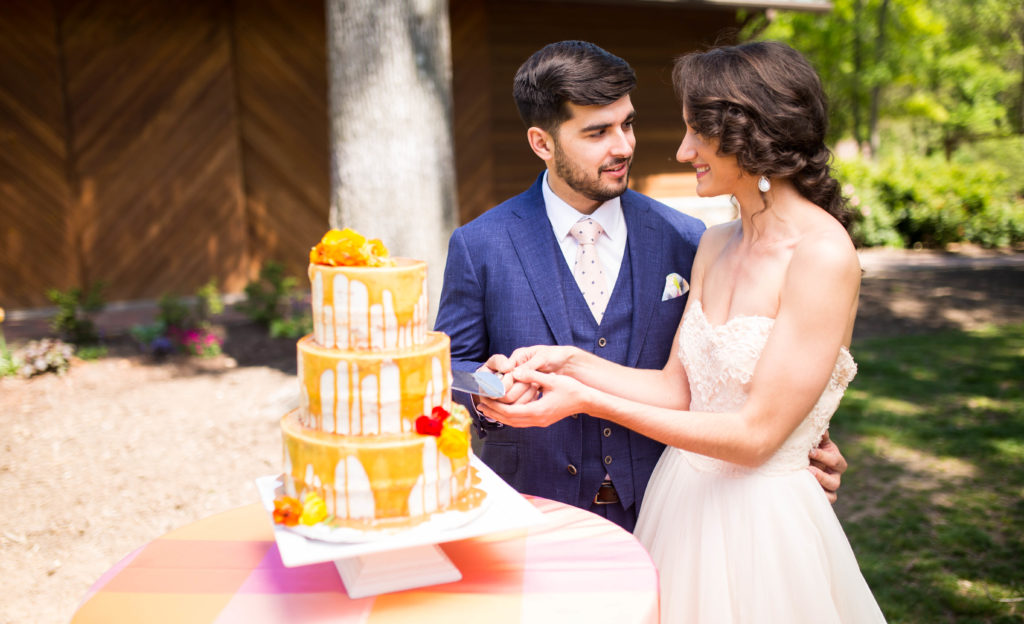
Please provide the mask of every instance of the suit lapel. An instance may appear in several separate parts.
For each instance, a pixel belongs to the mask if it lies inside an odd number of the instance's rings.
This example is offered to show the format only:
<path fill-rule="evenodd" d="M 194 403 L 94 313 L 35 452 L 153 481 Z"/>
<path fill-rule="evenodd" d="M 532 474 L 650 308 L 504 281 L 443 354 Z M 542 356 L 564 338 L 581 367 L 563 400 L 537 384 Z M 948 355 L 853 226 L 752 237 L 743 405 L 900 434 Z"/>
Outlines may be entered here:
<path fill-rule="evenodd" d="M 632 268 L 631 274 L 633 285 L 632 318 L 630 346 L 626 364 L 634 367 L 638 361 L 654 311 L 654 307 L 659 302 L 664 275 L 658 273 L 662 266 L 664 233 L 657 228 L 648 207 L 631 200 L 630 193 L 622 195 L 623 214 L 627 224 L 628 250 Z"/>
<path fill-rule="evenodd" d="M 572 344 L 572 334 L 565 302 L 561 290 L 557 263 L 565 261 L 558 249 L 545 209 L 540 185 L 543 179 L 542 175 L 513 212 L 515 218 L 508 223 L 508 232 L 519 260 L 530 284 L 534 296 L 550 329 L 558 344 Z"/>

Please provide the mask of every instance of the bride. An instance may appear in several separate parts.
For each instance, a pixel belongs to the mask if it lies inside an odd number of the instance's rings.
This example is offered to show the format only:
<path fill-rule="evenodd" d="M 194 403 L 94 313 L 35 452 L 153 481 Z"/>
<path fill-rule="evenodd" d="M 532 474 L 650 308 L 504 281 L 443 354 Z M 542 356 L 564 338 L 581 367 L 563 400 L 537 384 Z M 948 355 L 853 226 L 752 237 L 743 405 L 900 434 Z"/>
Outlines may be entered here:
<path fill-rule="evenodd" d="M 574 347 L 531 347 L 515 351 L 501 370 L 540 389 L 540 399 L 516 405 L 481 398 L 483 414 L 512 426 L 545 426 L 578 411 L 616 422 L 668 444 L 650 481 L 635 533 L 649 551 L 660 574 L 662 622 L 771 622 L 780 624 L 885 621 L 826 496 L 807 469 L 808 451 L 820 441 L 856 367 L 848 349 L 855 320 L 861 273 L 857 255 L 846 229 L 845 202 L 829 169 L 831 154 L 825 145 L 826 103 L 818 76 L 801 55 L 782 43 L 758 42 L 688 55 L 677 61 L 673 78 L 687 128 L 676 159 L 694 165 L 699 196 L 733 195 L 741 218 L 709 229 L 701 241 L 692 272 L 689 299 L 668 363 L 663 370 L 631 370 Z"/>

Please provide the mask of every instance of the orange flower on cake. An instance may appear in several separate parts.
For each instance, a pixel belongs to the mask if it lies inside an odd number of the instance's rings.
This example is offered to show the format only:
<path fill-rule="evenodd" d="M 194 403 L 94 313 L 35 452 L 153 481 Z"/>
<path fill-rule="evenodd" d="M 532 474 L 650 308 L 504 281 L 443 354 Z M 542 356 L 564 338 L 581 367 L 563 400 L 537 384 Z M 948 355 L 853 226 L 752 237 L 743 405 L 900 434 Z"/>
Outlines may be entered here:
<path fill-rule="evenodd" d="M 393 260 L 388 257 L 388 251 L 380 239 L 368 239 L 348 227 L 341 230 L 331 229 L 322 238 L 320 242 L 310 250 L 310 263 L 331 266 L 359 266 L 376 267 L 393 265 Z"/>
<path fill-rule="evenodd" d="M 294 526 L 298 524 L 303 511 L 302 503 L 293 497 L 286 496 L 282 496 L 274 499 L 274 504 L 273 519 L 275 523 L 287 526 Z"/>

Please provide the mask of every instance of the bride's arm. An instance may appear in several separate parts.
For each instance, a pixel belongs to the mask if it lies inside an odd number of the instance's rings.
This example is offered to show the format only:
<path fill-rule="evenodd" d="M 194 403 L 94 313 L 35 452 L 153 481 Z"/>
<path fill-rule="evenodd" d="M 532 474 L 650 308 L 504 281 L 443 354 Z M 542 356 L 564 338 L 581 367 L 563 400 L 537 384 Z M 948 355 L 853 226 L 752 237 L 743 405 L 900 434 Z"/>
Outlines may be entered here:
<path fill-rule="evenodd" d="M 816 403 L 831 375 L 840 348 L 848 338 L 859 290 L 860 269 L 851 244 L 839 245 L 836 238 L 830 237 L 802 245 L 794 253 L 781 296 L 777 318 L 753 375 L 748 399 L 738 411 L 712 414 L 677 410 L 653 405 L 647 397 L 638 400 L 614 396 L 568 378 L 526 370 L 514 373 L 521 381 L 540 384 L 544 397 L 528 405 L 507 406 L 485 401 L 486 414 L 513 426 L 547 425 L 571 413 L 584 412 L 616 422 L 667 444 L 739 464 L 757 466 L 772 456 Z"/>
<path fill-rule="evenodd" d="M 569 346 L 536 346 L 517 349 L 507 358 L 497 355 L 488 360 L 487 366 L 496 372 L 507 373 L 518 367 L 522 371 L 528 369 L 568 376 L 610 395 L 650 405 L 679 410 L 688 409 L 690 401 L 689 382 L 679 357 L 681 323 L 676 331 L 667 362 L 662 369 L 638 369 L 620 365 L 578 348 Z M 718 254 L 729 232 L 717 226 L 708 230 L 701 239 L 691 270 L 690 287 L 686 310 L 694 300 L 700 300 L 704 271 L 709 259 Z M 517 400 L 526 384 L 516 384 L 517 389 L 510 380 L 505 382 L 510 394 L 501 403 L 527 403 Z M 532 400 L 533 394 L 525 395 Z"/>
<path fill-rule="evenodd" d="M 531 347 L 518 350 L 510 357 L 510 367 L 520 371 L 533 370 L 572 378 L 590 387 L 612 396 L 660 407 L 679 410 L 688 408 L 690 400 L 689 386 L 687 377 L 678 355 L 680 327 L 677 329 L 668 360 L 662 369 L 639 369 L 620 365 L 578 348 L 565 346 L 551 347 L 547 346 Z"/>

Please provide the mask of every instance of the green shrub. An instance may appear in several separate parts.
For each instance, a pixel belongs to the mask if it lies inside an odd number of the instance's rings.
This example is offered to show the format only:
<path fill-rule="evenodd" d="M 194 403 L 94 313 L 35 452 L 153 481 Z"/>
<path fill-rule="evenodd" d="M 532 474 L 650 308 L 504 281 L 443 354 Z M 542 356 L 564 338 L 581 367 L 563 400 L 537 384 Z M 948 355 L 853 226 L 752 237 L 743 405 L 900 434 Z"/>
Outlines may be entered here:
<path fill-rule="evenodd" d="M 195 310 L 198 323 L 208 322 L 215 316 L 224 312 L 224 304 L 217 287 L 216 279 L 212 279 L 196 291 L 197 303 Z"/>
<path fill-rule="evenodd" d="M 105 303 L 102 292 L 104 286 L 103 282 L 97 282 L 84 289 L 73 287 L 65 291 L 51 289 L 47 291 L 47 296 L 57 307 L 57 313 L 52 322 L 52 328 L 68 341 L 75 345 L 89 345 L 98 344 L 99 336 L 91 316 L 105 308 Z"/>
<path fill-rule="evenodd" d="M 183 327 L 189 324 L 190 312 L 189 305 L 181 298 L 175 295 L 164 293 L 158 301 L 158 308 L 157 323 L 162 324 L 165 328 L 174 327 Z"/>
<path fill-rule="evenodd" d="M 312 323 L 312 318 L 310 314 L 306 314 L 287 318 L 275 319 L 270 323 L 269 330 L 269 335 L 273 338 L 283 338 L 296 339 L 313 332 Z"/>
<path fill-rule="evenodd" d="M 21 365 L 21 360 L 14 355 L 6 345 L 3 334 L 2 329 L 0 329 L 0 378 L 16 374 Z"/>
<path fill-rule="evenodd" d="M 108 347 L 102 344 L 77 345 L 74 350 L 74 355 L 82 360 L 89 361 L 94 361 L 106 356 L 108 352 Z"/>
<path fill-rule="evenodd" d="M 873 183 L 872 172 L 869 166 L 864 160 L 838 162 L 836 166 L 836 175 L 843 183 L 842 192 L 849 200 L 849 207 L 854 214 L 850 232 L 856 247 L 874 247 L 878 246 L 903 247 L 903 240 L 895 227 L 895 221 L 890 211 L 879 195 Z"/>
<path fill-rule="evenodd" d="M 270 329 L 276 322 L 281 328 L 281 321 L 291 321 L 293 301 L 298 297 L 297 278 L 286 275 L 284 265 L 279 262 L 271 260 L 266 262 L 261 269 L 257 279 L 249 282 L 244 289 L 246 298 L 235 307 L 252 320 Z"/>
<path fill-rule="evenodd" d="M 856 244 L 864 246 L 901 244 L 906 247 L 943 248 L 955 242 L 970 242 L 989 247 L 1002 247 L 1024 242 L 1024 212 L 1021 198 L 1016 196 L 1007 172 L 996 165 L 988 166 L 978 162 L 970 164 L 955 160 L 949 163 L 940 157 L 908 157 L 904 156 L 885 157 L 876 164 L 859 161 L 837 162 L 837 173 L 856 213 L 852 233 Z"/>

